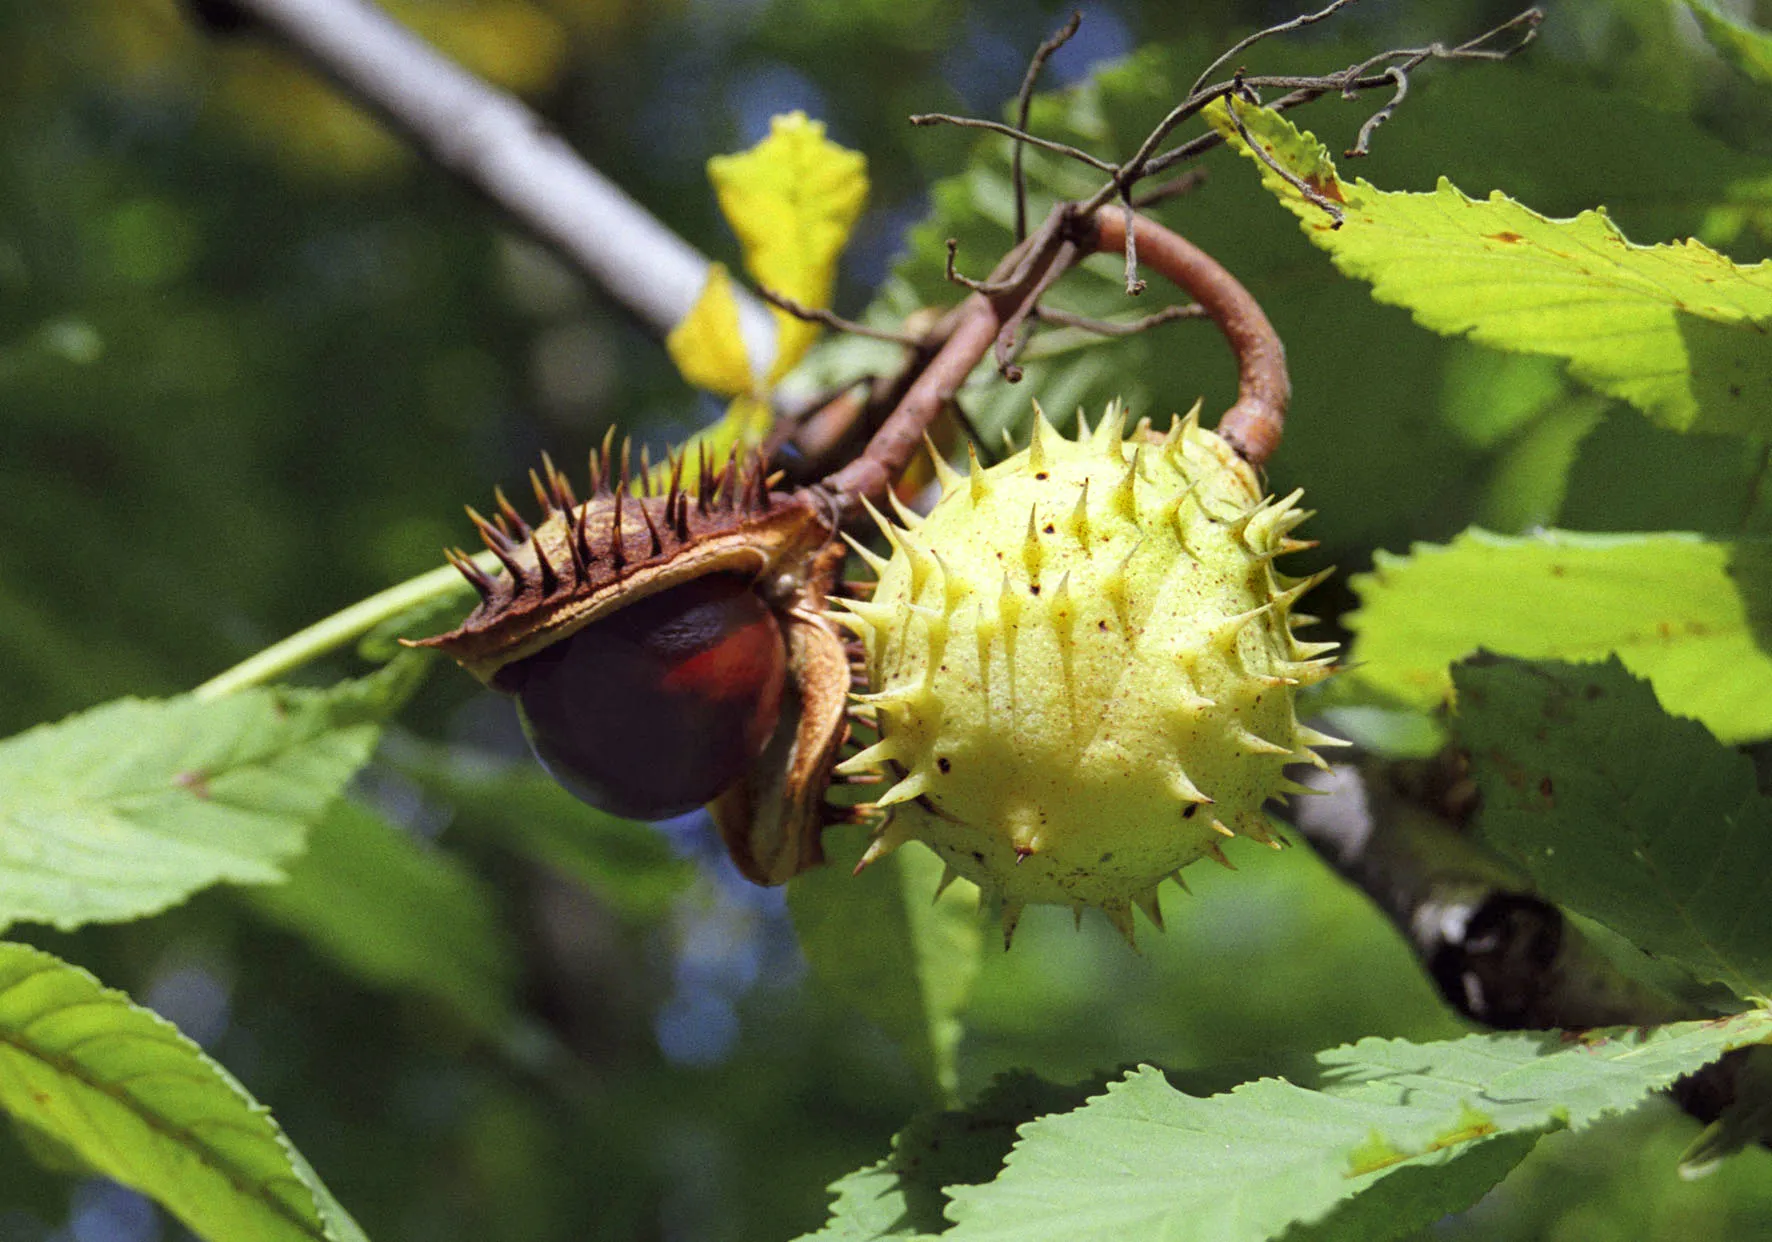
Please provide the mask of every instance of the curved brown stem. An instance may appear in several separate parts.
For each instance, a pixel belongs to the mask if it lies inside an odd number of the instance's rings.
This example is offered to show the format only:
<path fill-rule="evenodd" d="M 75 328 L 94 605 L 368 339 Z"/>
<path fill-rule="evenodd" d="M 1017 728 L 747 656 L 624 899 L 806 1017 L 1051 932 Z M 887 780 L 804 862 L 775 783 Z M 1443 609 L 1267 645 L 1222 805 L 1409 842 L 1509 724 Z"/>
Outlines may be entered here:
<path fill-rule="evenodd" d="M 863 500 L 880 505 L 893 480 L 905 469 L 921 445 L 925 434 L 942 407 L 952 400 L 970 372 L 1000 338 L 1006 325 L 1018 325 L 1029 307 L 1069 263 L 1081 257 L 1077 247 L 1064 236 L 1070 205 L 1058 204 L 1039 229 L 1005 255 L 981 287 L 952 310 L 932 336 L 944 342 L 883 423 L 861 456 L 822 480 L 818 486 L 833 497 L 836 511 L 843 521 L 860 513 Z"/>
<path fill-rule="evenodd" d="M 1192 296 L 1218 326 L 1238 360 L 1239 396 L 1218 424 L 1217 433 L 1254 466 L 1262 466 L 1279 446 L 1291 390 L 1283 345 L 1260 305 L 1234 277 L 1206 253 L 1172 231 L 1143 216 L 1131 216 L 1138 259 Z M 1095 218 L 1095 248 L 1104 252 L 1125 252 L 1127 217 L 1118 212 L 1102 211 Z"/>
<path fill-rule="evenodd" d="M 881 504 L 893 480 L 909 463 L 927 430 L 945 403 L 951 401 L 973 368 L 993 346 L 1003 319 L 992 299 L 973 293 L 953 311 L 953 325 L 944 343 L 904 395 L 863 454 L 824 479 L 819 486 L 834 496 L 839 517 L 844 520 L 860 512 L 862 499 Z"/>
<path fill-rule="evenodd" d="M 1126 252 L 1130 219 L 1132 246 L 1140 261 L 1191 295 L 1219 327 L 1239 361 L 1239 395 L 1218 426 L 1218 434 L 1255 467 L 1264 464 L 1279 445 L 1291 389 L 1282 344 L 1264 312 L 1244 287 L 1210 256 L 1170 230 L 1135 213 L 1097 212 L 1091 220 L 1078 221 L 1073 204 L 1061 204 L 1034 234 L 1004 257 L 989 279 L 955 309 L 932 337 L 944 342 L 881 425 L 863 454 L 820 482 L 840 521 L 859 513 L 863 500 L 878 504 L 919 447 L 928 427 L 994 343 L 1003 348 L 1052 284 L 1087 251 Z M 1003 367 L 1006 377 L 1017 378 L 1013 366 Z"/>

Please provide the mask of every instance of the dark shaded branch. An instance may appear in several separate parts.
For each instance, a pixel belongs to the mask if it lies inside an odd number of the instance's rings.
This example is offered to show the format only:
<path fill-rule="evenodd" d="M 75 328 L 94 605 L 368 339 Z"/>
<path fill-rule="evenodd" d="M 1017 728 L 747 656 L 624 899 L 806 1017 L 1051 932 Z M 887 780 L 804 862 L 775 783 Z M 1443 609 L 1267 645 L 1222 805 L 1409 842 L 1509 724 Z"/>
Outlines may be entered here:
<path fill-rule="evenodd" d="M 520 101 L 476 78 L 364 0 L 233 0 L 259 30 L 295 51 L 349 95 L 384 119 L 428 157 L 484 194 L 521 226 L 610 293 L 661 336 L 680 322 L 698 297 L 708 270 L 708 260 L 583 160 Z M 773 353 L 774 329 L 768 311 L 745 290 L 735 289 L 748 351 L 759 374 Z"/>
<path fill-rule="evenodd" d="M 1449 1005 L 1470 1020 L 1495 1029 L 1580 1029 L 1599 1026 L 1641 1026 L 1711 1016 L 1632 977 L 1514 871 L 1471 839 L 1445 810 L 1395 780 L 1401 767 L 1371 760 L 1296 771 L 1296 778 L 1325 795 L 1296 799 L 1289 812 L 1293 827 L 1345 878 L 1362 890 L 1402 933 Z M 1701 1123 L 1713 1123 L 1732 1109 L 1751 1049 L 1744 1048 L 1682 1079 L 1667 1091 L 1676 1104 Z M 1706 1135 L 1718 1153 L 1735 1144 L 1716 1138 L 1715 1128 Z"/>
<path fill-rule="evenodd" d="M 1207 317 L 1205 309 L 1196 302 L 1183 305 L 1173 305 L 1135 320 L 1121 322 L 1097 319 L 1071 313 L 1055 308 L 1040 306 L 1035 308 L 1035 315 L 1040 321 L 1058 326 L 1073 328 L 1102 336 L 1121 337 L 1136 335 L 1167 322 L 1183 319 L 1197 319 Z"/>
<path fill-rule="evenodd" d="M 1339 873 L 1363 890 L 1405 935 L 1450 1005 L 1472 1020 L 1501 1029 L 1539 1029 L 1658 1023 L 1699 1015 L 1623 973 L 1521 877 L 1436 810 L 1397 788 L 1388 765 L 1370 760 L 1300 773 L 1301 782 L 1326 792 L 1326 796 L 1301 798 L 1292 806 L 1292 823 Z"/>

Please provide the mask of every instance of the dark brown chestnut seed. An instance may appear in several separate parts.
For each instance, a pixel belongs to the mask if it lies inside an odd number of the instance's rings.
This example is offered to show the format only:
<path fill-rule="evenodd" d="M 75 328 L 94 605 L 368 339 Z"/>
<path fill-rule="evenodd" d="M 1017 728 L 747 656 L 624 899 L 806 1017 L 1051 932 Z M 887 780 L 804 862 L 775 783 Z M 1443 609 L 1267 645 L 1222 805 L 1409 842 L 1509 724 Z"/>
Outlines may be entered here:
<path fill-rule="evenodd" d="M 562 786 L 585 802 L 615 814 L 640 819 L 663 819 L 705 804 L 739 780 L 767 744 L 777 724 L 788 664 L 777 618 L 741 574 L 713 574 L 649 595 L 498 671 L 494 685 L 516 696 L 524 729 L 539 760 Z"/>

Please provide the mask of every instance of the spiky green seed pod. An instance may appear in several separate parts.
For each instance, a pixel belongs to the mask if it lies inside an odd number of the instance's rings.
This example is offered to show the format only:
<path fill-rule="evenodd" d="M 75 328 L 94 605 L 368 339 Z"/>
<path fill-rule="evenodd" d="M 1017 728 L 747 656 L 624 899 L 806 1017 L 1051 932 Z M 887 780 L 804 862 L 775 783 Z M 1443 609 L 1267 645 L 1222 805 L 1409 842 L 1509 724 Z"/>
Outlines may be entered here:
<path fill-rule="evenodd" d="M 1293 634 L 1295 602 L 1321 576 L 1293 580 L 1274 570 L 1275 557 L 1310 545 L 1288 537 L 1304 516 L 1296 494 L 1265 499 L 1255 471 L 1192 414 L 1161 436 L 1142 423 L 1127 440 L 1117 402 L 1094 431 L 1066 441 L 1039 415 L 1029 447 L 999 465 L 962 476 L 938 460 L 944 494 L 925 520 L 907 528 L 881 521 L 893 552 L 888 560 L 866 553 L 881 575 L 872 600 L 847 603 L 842 619 L 864 642 L 879 740 L 838 768 L 839 772 L 877 771 L 893 783 L 876 804 L 890 812 L 866 857 L 869 861 L 914 838 L 934 849 L 956 873 L 1001 898 L 1006 939 L 1027 902 L 1098 907 L 1130 941 L 1133 903 L 1158 922 L 1157 885 L 1203 855 L 1225 861 L 1219 842 L 1239 834 L 1277 846 L 1261 808 L 1265 800 L 1294 790 L 1281 773 L 1290 762 L 1322 762 L 1311 747 L 1335 741 L 1298 724 L 1296 690 L 1329 675 L 1333 644 L 1303 642 Z"/>

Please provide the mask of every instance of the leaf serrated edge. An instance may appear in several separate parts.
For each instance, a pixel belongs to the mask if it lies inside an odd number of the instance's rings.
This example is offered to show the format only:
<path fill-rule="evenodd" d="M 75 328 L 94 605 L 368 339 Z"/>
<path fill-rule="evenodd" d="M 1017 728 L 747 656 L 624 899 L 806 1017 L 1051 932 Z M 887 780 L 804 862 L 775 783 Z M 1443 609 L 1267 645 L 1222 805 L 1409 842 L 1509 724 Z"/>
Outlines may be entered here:
<path fill-rule="evenodd" d="M 220 1155 L 187 1127 L 173 1124 L 146 1107 L 125 1089 L 91 1074 L 75 1060 L 39 1047 L 1 1027 L 0 1043 L 25 1057 L 112 1100 L 149 1129 L 165 1137 L 225 1180 L 235 1191 L 258 1202 L 308 1236 L 327 1242 L 339 1242 L 327 1225 L 319 1190 L 302 1170 L 306 1165 L 267 1107 L 255 1099 L 235 1077 L 162 1016 L 132 1001 L 124 992 L 110 988 L 84 968 L 21 943 L 0 941 L 0 948 L 18 949 L 43 964 L 0 987 L 2 999 L 34 979 L 64 971 L 97 992 L 96 998 L 54 1008 L 53 1013 L 86 1006 L 119 1007 L 132 1018 L 143 1018 L 159 1030 L 160 1039 L 143 1032 L 115 1033 L 127 1040 L 137 1040 L 191 1054 L 211 1077 L 203 1081 L 219 1082 L 255 1117 L 263 1121 L 267 1131 L 254 1137 L 270 1140 L 284 1158 L 290 1172 L 261 1181 L 248 1176 L 232 1162 L 216 1158 Z M 314 1213 L 311 1220 L 303 1219 L 295 1208 L 268 1188 L 284 1184 L 296 1186 L 306 1195 Z"/>

